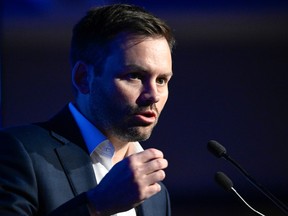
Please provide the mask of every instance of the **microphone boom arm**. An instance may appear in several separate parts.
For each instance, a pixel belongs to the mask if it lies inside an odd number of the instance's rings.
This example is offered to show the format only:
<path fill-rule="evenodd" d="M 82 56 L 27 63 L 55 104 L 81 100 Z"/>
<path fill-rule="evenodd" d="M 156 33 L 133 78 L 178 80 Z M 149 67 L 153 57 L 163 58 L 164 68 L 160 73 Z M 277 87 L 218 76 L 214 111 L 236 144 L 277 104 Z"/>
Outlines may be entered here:
<path fill-rule="evenodd" d="M 224 158 L 235 166 L 249 181 L 252 184 L 263 194 L 268 198 L 287 215 L 288 215 L 288 210 L 287 206 L 283 203 L 271 193 L 261 185 L 258 183 L 256 181 L 251 175 L 234 160 L 227 154 L 225 153 L 221 155 Z"/>

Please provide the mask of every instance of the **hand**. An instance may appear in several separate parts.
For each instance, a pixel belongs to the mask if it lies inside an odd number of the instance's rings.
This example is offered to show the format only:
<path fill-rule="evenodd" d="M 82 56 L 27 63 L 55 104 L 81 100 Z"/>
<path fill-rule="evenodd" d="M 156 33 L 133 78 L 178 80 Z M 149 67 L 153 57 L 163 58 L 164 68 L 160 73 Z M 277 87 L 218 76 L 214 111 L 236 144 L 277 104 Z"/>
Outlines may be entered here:
<path fill-rule="evenodd" d="M 114 166 L 101 181 L 97 187 L 87 192 L 87 196 L 91 206 L 99 213 L 95 215 L 109 215 L 128 210 L 135 207 L 146 199 L 159 192 L 161 188 L 157 182 L 162 181 L 165 177 L 165 172 L 163 171 L 168 165 L 167 160 L 163 158 L 163 153 L 156 149 L 148 149 L 144 151 L 130 156 L 116 164 Z"/>

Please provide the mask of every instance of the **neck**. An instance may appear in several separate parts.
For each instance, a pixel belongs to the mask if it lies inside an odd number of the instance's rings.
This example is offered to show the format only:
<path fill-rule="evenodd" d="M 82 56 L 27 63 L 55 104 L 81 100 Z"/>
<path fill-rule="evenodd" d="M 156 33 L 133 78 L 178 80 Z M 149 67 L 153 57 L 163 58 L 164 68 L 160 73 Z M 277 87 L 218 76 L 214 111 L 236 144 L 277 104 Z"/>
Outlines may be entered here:
<path fill-rule="evenodd" d="M 109 138 L 110 142 L 113 144 L 114 150 L 114 155 L 112 159 L 112 163 L 115 164 L 120 161 L 124 159 L 129 151 L 130 142 L 124 142 L 114 138 Z"/>
<path fill-rule="evenodd" d="M 129 144 L 126 145 L 121 148 L 116 149 L 115 147 L 115 151 L 112 159 L 112 163 L 115 164 L 122 160 L 126 157 L 129 147 Z"/>

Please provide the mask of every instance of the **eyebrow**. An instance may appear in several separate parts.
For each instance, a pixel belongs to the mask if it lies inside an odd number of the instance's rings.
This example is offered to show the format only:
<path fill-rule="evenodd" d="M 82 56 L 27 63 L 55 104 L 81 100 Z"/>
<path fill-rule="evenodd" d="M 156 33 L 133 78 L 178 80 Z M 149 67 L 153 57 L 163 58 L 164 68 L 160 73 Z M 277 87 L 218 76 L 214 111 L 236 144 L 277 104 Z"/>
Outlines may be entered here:
<path fill-rule="evenodd" d="M 149 71 L 143 67 L 139 65 L 134 64 L 130 64 L 128 65 L 124 65 L 124 69 L 127 70 L 134 70 L 146 72 Z"/>
<path fill-rule="evenodd" d="M 133 70 L 138 71 L 144 72 L 148 72 L 150 71 L 145 68 L 139 65 L 133 64 L 127 64 L 129 65 L 124 65 L 123 69 L 126 70 L 131 71 L 135 71 Z M 171 71 L 167 72 L 161 73 L 161 75 L 170 76 L 172 77 L 173 73 L 174 72 Z"/>

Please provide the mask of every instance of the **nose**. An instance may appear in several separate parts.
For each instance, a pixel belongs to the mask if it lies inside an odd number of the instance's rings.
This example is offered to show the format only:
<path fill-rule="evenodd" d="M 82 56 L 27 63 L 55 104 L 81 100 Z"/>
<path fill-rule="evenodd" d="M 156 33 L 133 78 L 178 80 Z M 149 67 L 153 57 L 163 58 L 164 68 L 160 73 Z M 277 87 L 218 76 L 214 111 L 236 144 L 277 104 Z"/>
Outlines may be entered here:
<path fill-rule="evenodd" d="M 156 83 L 146 83 L 143 87 L 141 94 L 138 101 L 139 105 L 145 106 L 149 106 L 149 105 L 157 103 L 160 99 L 160 98 Z"/>

